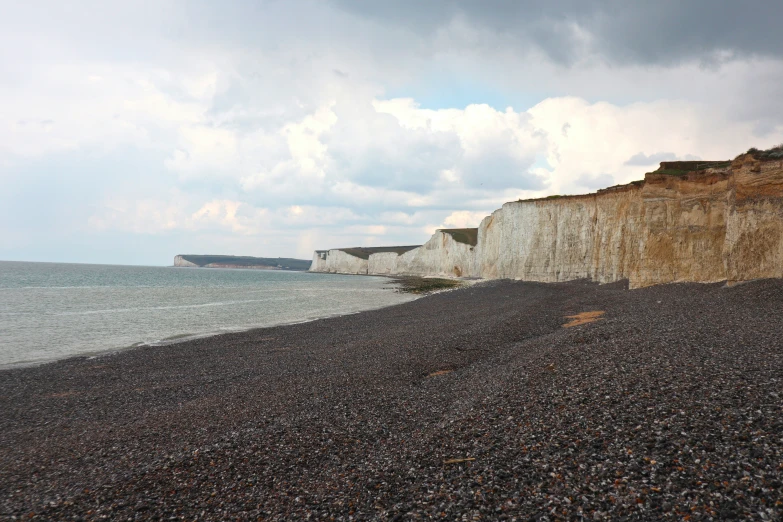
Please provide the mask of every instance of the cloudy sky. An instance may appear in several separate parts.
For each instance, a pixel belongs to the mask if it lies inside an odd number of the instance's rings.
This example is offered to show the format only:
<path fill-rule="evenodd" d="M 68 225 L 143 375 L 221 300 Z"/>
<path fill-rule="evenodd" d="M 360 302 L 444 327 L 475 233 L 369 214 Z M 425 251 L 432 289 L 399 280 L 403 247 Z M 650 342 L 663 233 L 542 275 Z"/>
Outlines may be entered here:
<path fill-rule="evenodd" d="M 645 2 L 380 0 L 258 0 L 0 1 L 0 259 L 167 265 L 176 253 L 211 253 L 310 258 L 313 248 L 422 243 L 438 227 L 476 226 L 482 217 L 509 200 L 553 194 L 575 194 L 637 179 L 666 159 L 725 159 L 754 146 L 767 147 L 783 142 L 783 4 L 778 0 L 753 2 L 706 0 Z"/>

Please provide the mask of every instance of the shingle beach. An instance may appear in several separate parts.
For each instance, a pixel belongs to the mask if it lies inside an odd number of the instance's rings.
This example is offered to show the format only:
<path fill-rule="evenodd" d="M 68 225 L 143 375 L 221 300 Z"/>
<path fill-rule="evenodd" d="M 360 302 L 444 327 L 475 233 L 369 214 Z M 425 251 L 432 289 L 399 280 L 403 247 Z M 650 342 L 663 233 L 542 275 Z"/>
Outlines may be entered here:
<path fill-rule="evenodd" d="M 67 520 L 300 520 L 601 520 L 605 519 L 780 520 L 783 512 L 783 280 L 763 280 L 727 288 L 722 284 L 672 284 L 627 291 L 626 284 L 490 282 L 425 297 L 404 305 L 306 323 L 263 329 L 0 372 L 0 519 Z"/>

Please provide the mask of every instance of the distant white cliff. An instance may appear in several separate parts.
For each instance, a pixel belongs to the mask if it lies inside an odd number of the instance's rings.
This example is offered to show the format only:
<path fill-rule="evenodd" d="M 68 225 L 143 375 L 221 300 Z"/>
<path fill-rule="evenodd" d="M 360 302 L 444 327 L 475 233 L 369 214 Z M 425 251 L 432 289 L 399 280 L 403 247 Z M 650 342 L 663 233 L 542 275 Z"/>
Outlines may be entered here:
<path fill-rule="evenodd" d="M 598 191 L 594 194 L 510 202 L 484 219 L 478 229 L 439 229 L 426 244 L 416 247 L 350 248 L 316 251 L 310 271 L 355 274 L 498 278 L 553 282 L 585 278 L 603 283 L 628 279 L 632 288 L 672 282 L 737 282 L 760 278 L 783 277 L 783 158 L 745 154 L 730 162 L 663 162 L 657 172 L 648 173 L 643 181 Z"/>
<path fill-rule="evenodd" d="M 254 269 L 275 270 L 297 270 L 301 271 L 308 270 L 312 263 L 308 260 L 303 260 L 288 258 L 265 258 L 246 256 L 187 254 L 174 256 L 174 267 L 230 268 Z"/>

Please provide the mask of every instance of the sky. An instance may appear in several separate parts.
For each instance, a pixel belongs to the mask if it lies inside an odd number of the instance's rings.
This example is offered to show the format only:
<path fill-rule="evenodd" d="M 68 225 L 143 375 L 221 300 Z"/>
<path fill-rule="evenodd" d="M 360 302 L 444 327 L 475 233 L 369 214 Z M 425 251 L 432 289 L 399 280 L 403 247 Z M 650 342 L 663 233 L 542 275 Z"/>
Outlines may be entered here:
<path fill-rule="evenodd" d="M 743 3 L 730 0 L 653 1 L 411 0 L 224 0 L 87 0 L 0 2 L 0 252 L 1 260 L 170 265 L 176 253 L 311 258 L 313 249 L 424 243 L 436 228 L 471 227 L 506 201 L 558 194 L 578 194 L 638 179 L 667 159 L 730 159 L 751 147 L 767 148 L 783 142 L 783 4 L 778 0 Z"/>

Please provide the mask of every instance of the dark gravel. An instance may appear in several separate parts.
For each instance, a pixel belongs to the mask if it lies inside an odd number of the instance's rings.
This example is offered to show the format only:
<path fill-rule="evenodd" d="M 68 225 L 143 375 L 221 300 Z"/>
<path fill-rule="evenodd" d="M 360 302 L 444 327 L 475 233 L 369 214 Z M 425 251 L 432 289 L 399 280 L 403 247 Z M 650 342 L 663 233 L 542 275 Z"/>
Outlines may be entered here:
<path fill-rule="evenodd" d="M 500 520 L 505 519 L 781 519 L 783 504 L 783 280 L 765 280 L 737 286 L 679 284 L 629 291 L 622 285 L 495 282 L 426 297 L 415 302 L 361 314 L 199 340 L 166 347 L 144 348 L 95 359 L 74 359 L 38 367 L 0 372 L 0 518 L 71 519 L 390 519 Z M 564 330 L 565 315 L 604 309 L 604 320 Z"/>

